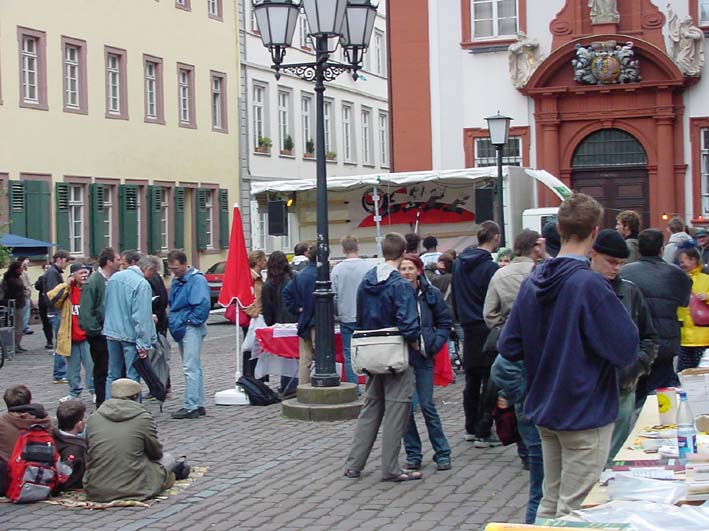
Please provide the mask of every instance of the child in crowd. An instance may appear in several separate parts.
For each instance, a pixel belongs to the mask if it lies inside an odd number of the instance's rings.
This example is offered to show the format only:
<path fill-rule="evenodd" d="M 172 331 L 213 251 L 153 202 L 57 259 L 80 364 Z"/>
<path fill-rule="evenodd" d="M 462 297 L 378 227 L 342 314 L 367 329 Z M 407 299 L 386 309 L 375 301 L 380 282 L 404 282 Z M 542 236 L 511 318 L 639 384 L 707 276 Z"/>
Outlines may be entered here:
<path fill-rule="evenodd" d="M 57 425 L 53 435 L 62 461 L 72 467 L 72 473 L 68 481 L 60 486 L 61 491 L 83 488 L 83 479 L 86 463 L 87 444 L 85 434 L 85 416 L 86 408 L 85 404 L 78 400 L 67 400 L 59 404 L 56 411 Z"/>

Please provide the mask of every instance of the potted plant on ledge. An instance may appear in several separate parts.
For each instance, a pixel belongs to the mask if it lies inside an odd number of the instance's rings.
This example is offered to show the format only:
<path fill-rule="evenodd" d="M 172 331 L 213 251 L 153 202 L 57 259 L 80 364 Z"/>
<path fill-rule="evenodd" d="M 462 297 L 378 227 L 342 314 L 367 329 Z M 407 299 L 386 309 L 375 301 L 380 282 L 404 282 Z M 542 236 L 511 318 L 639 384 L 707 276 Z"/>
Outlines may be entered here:
<path fill-rule="evenodd" d="M 326 154 L 326 160 L 331 161 L 335 161 L 337 156 L 336 152 L 334 151 L 328 151 Z"/>
<path fill-rule="evenodd" d="M 305 148 L 304 158 L 311 158 L 309 159 L 315 158 L 314 149 L 315 151 L 315 145 L 313 140 L 311 139 L 310 139 L 306 141 Z"/>
<path fill-rule="evenodd" d="M 258 136 L 258 144 L 255 150 L 258 153 L 269 154 L 271 149 L 272 143 L 271 138 L 263 136 Z"/>
<path fill-rule="evenodd" d="M 280 155 L 289 156 L 293 156 L 294 142 L 291 135 L 287 135 L 283 142 L 282 150 L 281 148 Z"/>

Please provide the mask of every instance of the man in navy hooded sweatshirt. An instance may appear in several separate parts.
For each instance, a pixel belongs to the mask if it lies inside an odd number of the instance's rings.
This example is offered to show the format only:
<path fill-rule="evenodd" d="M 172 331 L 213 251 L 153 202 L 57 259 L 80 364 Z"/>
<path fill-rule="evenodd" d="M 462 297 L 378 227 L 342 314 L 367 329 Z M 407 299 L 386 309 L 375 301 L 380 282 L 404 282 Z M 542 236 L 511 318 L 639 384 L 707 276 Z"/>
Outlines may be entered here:
<path fill-rule="evenodd" d="M 591 270 L 587 257 L 593 245 L 602 215 L 602 207 L 588 195 L 577 193 L 563 201 L 558 213 L 558 228 L 561 238 L 561 248 L 557 258 L 544 262 L 523 282 L 509 318 L 498 341 L 499 354 L 511 361 L 524 360 L 528 392 L 523 413 L 534 422 L 541 436 L 544 466 L 544 494 L 537 514 L 537 518 L 554 518 L 568 514 L 578 508 L 597 480 L 606 462 L 619 405 L 618 369 L 635 363 L 638 358 L 639 339 L 637 327 L 607 280 Z"/>
<path fill-rule="evenodd" d="M 466 441 L 474 441 L 475 447 L 482 448 L 499 445 L 499 441 L 491 437 L 492 411 L 484 411 L 483 398 L 486 392 L 493 358 L 482 351 L 489 333 L 483 314 L 483 308 L 489 284 L 498 267 L 491 254 L 499 248 L 500 240 L 500 228 L 494 221 L 484 221 L 478 233 L 478 247 L 470 247 L 461 252 L 453 266 L 452 291 L 453 307 L 459 322 L 463 329 L 463 364 L 465 375 L 464 404 Z"/>

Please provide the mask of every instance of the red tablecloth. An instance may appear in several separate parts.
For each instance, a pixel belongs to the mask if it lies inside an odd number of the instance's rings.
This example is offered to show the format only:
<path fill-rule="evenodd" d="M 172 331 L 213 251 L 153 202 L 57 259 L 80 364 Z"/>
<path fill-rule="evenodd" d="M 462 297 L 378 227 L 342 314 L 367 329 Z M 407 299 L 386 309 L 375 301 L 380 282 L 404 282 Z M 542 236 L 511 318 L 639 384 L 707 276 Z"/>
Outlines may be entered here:
<path fill-rule="evenodd" d="M 266 327 L 256 330 L 256 338 L 264 351 L 276 355 L 287 358 L 299 359 L 299 346 L 298 337 L 294 335 L 283 337 L 274 337 L 275 327 Z M 453 382 L 453 373 L 447 344 L 446 343 L 439 353 L 434 357 L 434 385 L 439 386 L 446 386 Z M 342 339 L 340 333 L 335 333 L 335 357 L 336 363 L 344 364 Z M 360 383 L 364 383 L 363 377 L 360 377 Z M 344 370 L 342 376 L 344 382 Z"/>

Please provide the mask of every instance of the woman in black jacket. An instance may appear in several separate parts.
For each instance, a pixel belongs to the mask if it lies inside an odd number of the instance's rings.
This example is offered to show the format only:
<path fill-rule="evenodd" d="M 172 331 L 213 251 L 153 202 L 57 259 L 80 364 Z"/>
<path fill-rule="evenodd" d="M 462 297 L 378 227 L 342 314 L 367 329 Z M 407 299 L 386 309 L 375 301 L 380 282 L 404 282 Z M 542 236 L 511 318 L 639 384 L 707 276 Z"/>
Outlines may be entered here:
<path fill-rule="evenodd" d="M 14 317 L 15 321 L 14 333 L 15 339 L 15 352 L 27 352 L 20 345 L 23 335 L 23 318 L 22 318 L 24 306 L 26 302 L 25 287 L 21 277 L 23 270 L 22 262 L 16 261 L 11 263 L 4 275 L 2 280 L 3 298 L 6 305 L 8 300 L 15 299 L 15 313 Z"/>
<path fill-rule="evenodd" d="M 422 261 L 417 255 L 406 254 L 398 270 L 404 278 L 412 284 L 417 294 L 417 303 L 423 343 L 419 353 L 410 352 L 410 364 L 414 367 L 415 379 L 415 390 L 412 407 L 406 432 L 404 436 L 404 444 L 407 455 L 406 469 L 417 470 L 421 467 L 422 453 L 421 442 L 414 418 L 414 411 L 417 401 L 421 407 L 429 437 L 434 450 L 434 460 L 439 471 L 451 469 L 450 447 L 443 431 L 442 424 L 433 401 L 433 358 L 447 342 L 452 324 L 450 316 L 441 292 L 431 284 L 425 275 Z"/>
<path fill-rule="evenodd" d="M 274 251 L 269 256 L 266 267 L 267 277 L 263 285 L 261 296 L 262 302 L 262 314 L 267 327 L 279 323 L 297 323 L 297 316 L 293 315 L 286 307 L 282 299 L 282 293 L 284 288 L 294 276 L 285 254 L 280 251 Z M 279 391 L 283 397 L 289 397 L 295 393 L 299 379 L 282 376 Z"/>

